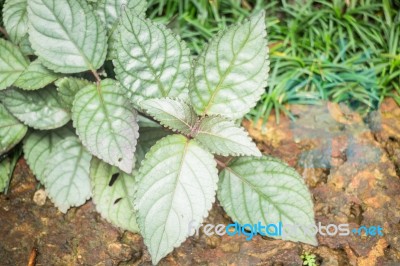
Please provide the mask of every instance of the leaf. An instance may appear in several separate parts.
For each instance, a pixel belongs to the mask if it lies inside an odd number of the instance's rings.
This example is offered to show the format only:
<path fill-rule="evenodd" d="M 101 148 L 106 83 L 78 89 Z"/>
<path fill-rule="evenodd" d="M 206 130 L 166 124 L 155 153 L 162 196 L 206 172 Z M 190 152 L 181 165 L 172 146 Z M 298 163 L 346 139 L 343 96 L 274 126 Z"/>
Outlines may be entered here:
<path fill-rule="evenodd" d="M 134 156 L 138 135 L 137 113 L 133 108 L 123 92 L 116 82 L 110 79 L 107 79 L 102 81 L 99 87 L 92 85 L 87 86 L 79 91 L 76 95 L 72 110 L 72 114 L 74 125 L 80 138 L 87 149 L 94 155 L 108 163 L 118 167 L 127 173 L 131 173 L 134 163 Z"/>
<path fill-rule="evenodd" d="M 27 127 L 14 117 L 4 106 L 5 105 L 0 104 L 0 155 L 5 153 L 12 149 L 15 145 L 19 143 L 25 135 L 27 131 Z"/>
<path fill-rule="evenodd" d="M 135 176 L 137 172 L 134 171 L 132 175 L 121 172 L 115 167 L 109 165 L 94 157 L 91 162 L 90 174 L 93 193 L 93 201 L 96 205 L 96 209 L 101 215 L 105 219 L 114 225 L 126 230 L 133 232 L 138 232 L 139 230 L 136 220 L 133 203 L 136 186 Z"/>
<path fill-rule="evenodd" d="M 58 94 L 61 102 L 64 107 L 70 109 L 72 108 L 73 102 L 75 98 L 76 93 L 81 89 L 91 84 L 89 81 L 82 79 L 70 77 L 66 77 L 56 81 L 55 84 L 57 87 Z"/>
<path fill-rule="evenodd" d="M 159 128 L 163 127 L 155 121 L 154 121 L 149 118 L 139 114 L 138 116 L 138 120 L 139 128 L 144 127 Z"/>
<path fill-rule="evenodd" d="M 6 0 L 3 8 L 3 12 L 4 16 L 3 18 L 5 27 L 11 41 L 16 44 L 19 44 L 23 37 L 27 34 L 28 30 L 27 0 Z"/>
<path fill-rule="evenodd" d="M 7 157 L 0 161 L 0 193 L 4 192 L 5 190 L 8 186 L 10 181 L 11 175 L 11 162 L 9 158 Z"/>
<path fill-rule="evenodd" d="M 57 96 L 57 92 L 53 86 L 34 91 L 25 91 L 14 88 L 0 92 L 0 96 L 2 97 L 2 102 L 11 113 L 25 124 L 36 129 L 45 130 L 58 128 L 66 124 L 70 119 L 70 113 L 62 107 Z"/>
<path fill-rule="evenodd" d="M 41 64 L 39 60 L 34 60 L 28 67 L 19 77 L 14 84 L 14 86 L 21 88 L 25 90 L 36 90 L 42 88 L 56 80 L 60 76 L 54 73 L 46 68 Z"/>
<path fill-rule="evenodd" d="M 150 115 L 160 122 L 162 125 L 171 129 L 174 131 L 178 131 L 184 134 L 190 134 L 197 120 L 197 116 L 191 107 L 186 103 L 182 101 L 166 98 L 162 99 L 154 99 L 146 100 L 141 103 L 141 107 Z"/>
<path fill-rule="evenodd" d="M 211 116 L 202 119 L 195 138 L 212 153 L 224 156 L 242 156 L 246 155 L 261 156 L 261 153 L 243 128 L 237 127 L 233 122 L 221 117 Z"/>
<path fill-rule="evenodd" d="M 139 132 L 139 137 L 135 154 L 136 160 L 136 166 L 140 166 L 141 162 L 144 160 L 145 156 L 152 146 L 158 141 L 169 134 L 170 133 L 166 131 L 162 128 L 148 127 L 140 127 Z"/>
<path fill-rule="evenodd" d="M 112 29 L 121 16 L 121 14 L 126 8 L 138 15 L 144 16 L 147 8 L 147 1 L 143 0 L 100 0 L 96 7 L 96 12 L 100 18 L 102 22 L 108 30 Z"/>
<path fill-rule="evenodd" d="M 91 189 L 89 172 L 91 156 L 81 145 L 77 137 L 68 137 L 57 143 L 50 155 L 51 160 L 48 161 L 44 172 L 44 184 L 49 197 L 56 206 L 61 212 L 66 213 L 70 207 L 79 206 L 85 203 L 91 196 Z"/>
<path fill-rule="evenodd" d="M 119 28 L 119 40 L 117 50 L 117 56 L 114 61 L 116 75 L 118 79 L 127 91 L 132 102 L 137 106 L 142 99 L 169 97 L 186 97 L 187 93 L 187 82 L 190 71 L 190 60 L 189 51 L 185 44 L 167 28 L 165 26 L 156 24 L 149 20 L 138 17 L 128 10 L 125 11 L 122 16 Z"/>
<path fill-rule="evenodd" d="M 23 146 L 24 156 L 25 159 L 38 180 L 43 184 L 44 182 L 44 171 L 46 166 L 51 159 L 50 155 L 54 149 L 55 145 L 56 145 L 65 138 L 75 136 L 75 132 L 68 126 L 66 126 L 55 130 L 45 131 L 34 131 L 25 138 Z"/>
<path fill-rule="evenodd" d="M 31 46 L 31 44 L 29 40 L 29 36 L 27 33 L 21 40 L 19 44 L 19 48 L 23 55 L 27 56 L 32 55 L 34 55 L 34 52 Z"/>
<path fill-rule="evenodd" d="M 88 70 L 94 71 L 102 66 L 106 56 L 107 48 L 107 42 L 105 30 L 99 19 L 85 0 L 66 0 L 62 1 L 46 0 L 28 0 L 28 14 L 30 25 L 30 41 L 35 52 L 46 67 L 57 72 L 68 73 L 76 73 Z"/>
<path fill-rule="evenodd" d="M 252 157 L 241 157 L 233 161 L 220 172 L 220 180 L 218 192 L 218 198 L 221 204 L 229 216 L 235 221 L 241 224 L 256 224 L 260 222 L 264 225 L 282 222 L 284 229 L 287 224 L 308 226 L 315 225 L 313 210 L 313 204 L 308 190 L 303 180 L 295 170 L 278 160 L 273 158 L 267 157 L 258 158 Z M 317 242 L 315 235 L 307 235 L 300 231 L 296 234 L 286 237 L 287 240 L 298 241 L 311 244 L 316 246 Z"/>
<path fill-rule="evenodd" d="M 7 194 L 11 180 L 12 177 L 17 163 L 20 157 L 21 157 L 22 151 L 20 147 L 16 147 L 18 148 L 13 149 L 13 151 L 8 154 L 7 153 L 7 157 L 0 161 L 0 193 L 2 192 L 6 194 Z"/>
<path fill-rule="evenodd" d="M 23 72 L 27 66 L 28 66 L 29 62 L 23 55 L 16 46 L 15 46 L 10 42 L 0 38 L 0 52 L 1 50 L 0 57 L 0 91 L 12 85 L 18 78 Z"/>
<path fill-rule="evenodd" d="M 198 58 L 192 75 L 190 97 L 195 110 L 200 115 L 220 115 L 234 119 L 241 118 L 256 104 L 264 90 L 268 74 L 269 66 L 267 40 L 266 42 L 265 18 L 264 11 L 259 15 L 254 17 L 240 25 L 232 26 L 212 40 L 208 46 Z"/>
<path fill-rule="evenodd" d="M 138 185 L 136 198 L 138 222 L 141 233 L 151 255 L 154 264 L 182 243 L 189 235 L 188 227 L 191 222 L 196 226 L 200 225 L 215 200 L 216 183 L 218 179 L 216 165 L 212 155 L 203 149 L 193 140 L 189 140 L 181 135 L 172 135 L 164 138 L 151 148 L 142 164 L 139 170 Z"/>
<path fill-rule="evenodd" d="M 119 38 L 119 34 L 118 27 L 119 23 L 117 22 L 116 22 L 113 27 L 113 28 L 109 30 L 108 39 L 108 52 L 106 58 L 106 60 L 113 60 L 116 58 L 117 54 L 118 44 Z"/>
<path fill-rule="evenodd" d="M 143 0 L 100 0 L 96 8 L 97 13 L 103 23 L 106 27 L 108 31 L 108 49 L 107 60 L 113 60 L 116 56 L 116 44 L 118 41 L 118 31 L 117 29 L 120 16 L 121 18 L 121 13 L 127 8 L 136 14 L 140 16 L 144 17 L 147 7 L 147 1 Z"/>

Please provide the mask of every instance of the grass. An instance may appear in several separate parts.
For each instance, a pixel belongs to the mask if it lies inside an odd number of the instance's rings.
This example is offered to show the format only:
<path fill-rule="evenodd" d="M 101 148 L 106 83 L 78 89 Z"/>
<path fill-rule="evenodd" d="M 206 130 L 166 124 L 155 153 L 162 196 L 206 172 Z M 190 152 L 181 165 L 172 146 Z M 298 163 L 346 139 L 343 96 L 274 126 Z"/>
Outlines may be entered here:
<path fill-rule="evenodd" d="M 267 26 L 269 35 L 271 68 L 268 88 L 257 106 L 247 116 L 257 121 L 261 118 L 266 122 L 272 110 L 276 113 L 278 123 L 280 114 L 291 115 L 286 106 L 292 104 L 316 104 L 323 100 L 348 103 L 351 107 L 363 114 L 377 108 L 384 98 L 393 97 L 400 106 L 400 11 L 399 3 L 394 0 L 351 0 L 347 1 L 341 0 L 326 1 L 322 0 L 292 1 L 252 1 L 222 0 L 204 1 L 185 0 L 181 1 L 150 1 L 149 16 L 166 24 L 185 39 L 194 53 L 200 53 L 205 42 L 214 34 L 228 25 L 244 19 L 254 12 L 263 9 L 267 11 Z"/>
<path fill-rule="evenodd" d="M 148 15 L 154 20 L 166 24 L 182 37 L 183 39 L 188 41 L 188 45 L 195 54 L 199 54 L 206 40 L 212 37 L 215 33 L 231 24 L 241 21 L 248 17 L 253 10 L 268 9 L 276 3 L 264 4 L 265 1 L 254 1 L 250 3 L 245 1 L 229 0 L 230 1 L 206 0 L 163 0 L 161 1 L 149 0 L 149 10 Z"/>

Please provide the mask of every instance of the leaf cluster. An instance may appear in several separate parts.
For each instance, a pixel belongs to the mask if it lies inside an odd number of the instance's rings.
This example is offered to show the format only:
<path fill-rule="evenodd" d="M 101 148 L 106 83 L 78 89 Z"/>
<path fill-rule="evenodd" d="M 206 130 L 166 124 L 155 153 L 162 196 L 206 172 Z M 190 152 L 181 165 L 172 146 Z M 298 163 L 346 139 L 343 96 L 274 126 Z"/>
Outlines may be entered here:
<path fill-rule="evenodd" d="M 236 221 L 243 223 L 296 223 L 308 225 L 314 223 L 313 206 L 308 190 L 300 176 L 291 168 L 279 160 L 262 155 L 243 128 L 235 123 L 257 104 L 267 83 L 269 64 L 265 12 L 254 14 L 248 19 L 228 27 L 214 35 L 194 61 L 185 42 L 177 35 L 163 25 L 145 17 L 146 5 L 144 1 L 101 0 L 94 2 L 82 0 L 6 0 L 3 10 L 4 25 L 8 34 L 0 40 L 0 155 L 5 154 L 22 141 L 25 158 L 36 177 L 44 186 L 49 197 L 62 213 L 66 213 L 69 208 L 82 205 L 92 197 L 99 213 L 114 225 L 142 235 L 155 264 L 191 235 L 187 226 L 199 227 L 208 213 L 217 196 L 227 213 Z M 285 239 L 316 244 L 316 237 L 302 230 Z M 9 180 L 11 163 L 1 161 L 1 190 Z"/>

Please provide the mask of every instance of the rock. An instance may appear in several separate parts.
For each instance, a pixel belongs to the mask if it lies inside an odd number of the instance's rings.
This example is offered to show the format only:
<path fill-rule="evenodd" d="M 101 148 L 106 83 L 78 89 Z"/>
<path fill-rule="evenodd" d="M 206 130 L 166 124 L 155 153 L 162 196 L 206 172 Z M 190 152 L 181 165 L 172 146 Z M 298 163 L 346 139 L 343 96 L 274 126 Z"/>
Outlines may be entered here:
<path fill-rule="evenodd" d="M 230 243 L 225 243 L 220 246 L 223 252 L 232 253 L 236 253 L 240 252 L 240 244 L 236 242 L 228 242 Z"/>
<path fill-rule="evenodd" d="M 132 248 L 128 245 L 117 242 L 109 244 L 107 250 L 110 257 L 119 261 L 129 261 L 132 257 L 132 252 L 133 252 Z"/>
<path fill-rule="evenodd" d="M 46 202 L 47 194 L 44 189 L 40 189 L 36 191 L 33 197 L 33 201 L 39 206 L 43 206 Z"/>
<path fill-rule="evenodd" d="M 219 245 L 221 241 L 220 237 L 215 235 L 213 235 L 209 237 L 206 237 L 206 242 L 207 246 L 209 246 L 211 248 L 217 248 Z"/>

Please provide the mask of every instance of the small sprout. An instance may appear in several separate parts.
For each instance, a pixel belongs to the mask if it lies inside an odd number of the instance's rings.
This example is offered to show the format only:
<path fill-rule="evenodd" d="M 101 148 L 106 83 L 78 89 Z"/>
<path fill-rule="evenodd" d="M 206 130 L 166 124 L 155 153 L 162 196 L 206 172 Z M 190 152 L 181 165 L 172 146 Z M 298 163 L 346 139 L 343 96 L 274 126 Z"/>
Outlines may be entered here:
<path fill-rule="evenodd" d="M 301 255 L 301 259 L 303 260 L 303 265 L 313 266 L 317 266 L 318 264 L 316 262 L 316 255 L 313 254 L 309 252 L 305 252 Z"/>

